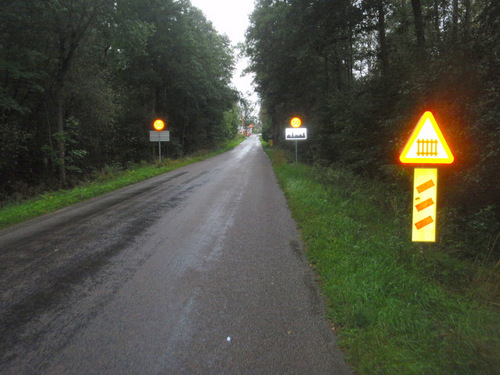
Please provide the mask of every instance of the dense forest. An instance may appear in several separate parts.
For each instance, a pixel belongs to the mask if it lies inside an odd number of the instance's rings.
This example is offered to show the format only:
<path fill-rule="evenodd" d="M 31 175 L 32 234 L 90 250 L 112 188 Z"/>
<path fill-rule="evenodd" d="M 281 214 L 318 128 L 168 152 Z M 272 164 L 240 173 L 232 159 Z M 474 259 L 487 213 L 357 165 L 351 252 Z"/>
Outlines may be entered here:
<path fill-rule="evenodd" d="M 187 0 L 1 0 L 0 8 L 0 201 L 13 194 L 70 186 L 106 166 L 122 168 L 131 163 L 152 160 L 155 154 L 148 133 L 156 116 L 164 119 L 172 137 L 165 150 L 168 157 L 175 157 L 215 146 L 235 136 L 243 108 L 238 92 L 230 84 L 235 59 L 233 49 L 228 38 L 218 33 L 204 15 Z"/>
<path fill-rule="evenodd" d="M 255 83 L 262 100 L 261 118 L 264 124 L 264 136 L 283 145 L 284 129 L 294 115 L 301 116 L 308 130 L 308 141 L 300 144 L 301 156 L 311 163 L 343 166 L 370 177 L 386 180 L 388 189 L 403 189 L 411 193 L 412 168 L 402 166 L 398 159 L 404 144 L 424 111 L 432 111 L 456 158 L 452 165 L 439 168 L 438 212 L 443 230 L 438 235 L 441 243 L 453 242 L 453 250 L 464 256 L 496 262 L 500 256 L 500 104 L 500 1 L 489 0 L 258 0 L 247 32 L 246 51 L 251 60 L 250 70 L 256 74 Z"/>
<path fill-rule="evenodd" d="M 447 225 L 440 238 L 451 239 L 462 255 L 496 262 L 500 256 L 500 121 L 500 2 L 489 0 L 256 0 L 244 50 L 251 60 L 248 70 L 255 73 L 255 85 L 261 99 L 261 121 L 264 125 L 264 137 L 284 146 L 284 129 L 292 116 L 301 116 L 308 131 L 308 141 L 300 144 L 302 160 L 324 166 L 338 165 L 362 174 L 387 181 L 389 189 L 411 190 L 411 169 L 398 163 L 399 153 L 424 110 L 432 110 L 455 156 L 455 163 L 439 168 L 439 216 Z M 227 37 L 218 34 L 210 22 L 187 0 L 2 0 L 0 10 L 0 202 L 17 193 L 32 193 L 49 188 L 70 186 L 106 166 L 122 168 L 130 164 L 155 158 L 154 146 L 147 137 L 154 117 L 165 119 L 172 138 L 164 152 L 171 158 L 212 147 L 234 136 L 245 106 L 230 83 L 234 64 L 234 52 Z"/>

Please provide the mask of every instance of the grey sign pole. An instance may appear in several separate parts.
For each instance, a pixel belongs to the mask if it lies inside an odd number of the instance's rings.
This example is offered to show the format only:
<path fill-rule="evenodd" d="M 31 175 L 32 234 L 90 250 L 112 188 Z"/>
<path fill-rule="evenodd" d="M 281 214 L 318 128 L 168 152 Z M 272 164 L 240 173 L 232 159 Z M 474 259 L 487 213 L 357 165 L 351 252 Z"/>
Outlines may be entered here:
<path fill-rule="evenodd" d="M 298 161 L 298 152 L 297 150 L 298 146 L 298 142 L 299 141 L 295 140 L 295 150 L 296 162 L 297 165 Z"/>
<path fill-rule="evenodd" d="M 296 165 L 298 162 L 298 140 L 306 140 L 307 138 L 307 128 L 286 128 L 285 131 L 285 139 L 288 140 L 295 141 L 295 147 Z"/>
<path fill-rule="evenodd" d="M 161 140 L 158 141 L 159 149 L 159 163 L 161 163 Z"/>

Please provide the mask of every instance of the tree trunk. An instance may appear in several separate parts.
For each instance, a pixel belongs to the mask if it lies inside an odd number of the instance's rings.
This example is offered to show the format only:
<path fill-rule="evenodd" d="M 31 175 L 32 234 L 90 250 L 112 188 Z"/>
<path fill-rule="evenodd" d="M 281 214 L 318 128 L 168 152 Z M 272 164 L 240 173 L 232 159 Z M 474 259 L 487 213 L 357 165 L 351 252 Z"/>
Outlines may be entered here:
<path fill-rule="evenodd" d="M 326 52 L 321 56 L 323 57 L 324 69 L 325 79 L 324 83 L 325 85 L 325 93 L 328 93 L 330 89 L 330 83 L 329 64 L 328 55 Z"/>
<path fill-rule="evenodd" d="M 378 18 L 378 25 L 379 45 L 380 49 L 379 56 L 381 66 L 381 70 L 382 78 L 386 77 L 388 73 L 388 69 L 389 63 L 386 38 L 385 23 L 385 12 L 384 5 L 382 1 L 380 1 L 377 6 Z"/>
<path fill-rule="evenodd" d="M 273 132 L 272 137 L 274 145 L 277 145 L 279 141 L 280 131 L 280 127 L 279 122 L 275 120 L 275 115 L 271 116 L 272 126 Z"/>
<path fill-rule="evenodd" d="M 420 0 L 411 0 L 414 17 L 415 31 L 416 33 L 417 45 L 420 51 L 423 51 L 425 47 L 425 42 L 424 25 Z"/>
<path fill-rule="evenodd" d="M 440 24 L 439 9 L 439 5 L 438 1 L 440 0 L 434 0 L 433 6 L 434 10 L 434 24 L 435 40 L 438 42 L 440 42 Z"/>
<path fill-rule="evenodd" d="M 469 0 L 464 0 L 465 15 L 464 24 L 464 39 L 465 41 L 469 41 L 470 36 L 471 18 L 471 1 Z"/>
<path fill-rule="evenodd" d="M 419 68 L 422 72 L 426 66 L 426 62 L 427 58 L 425 52 L 425 43 L 424 24 L 422 15 L 421 4 L 420 0 L 411 0 L 414 18 L 415 31 L 417 42 L 417 49 L 416 60 Z"/>
<path fill-rule="evenodd" d="M 457 43 L 458 41 L 458 22 L 459 4 L 458 0 L 453 0 L 452 15 L 452 43 Z"/>
<path fill-rule="evenodd" d="M 187 152 L 186 151 L 184 147 L 185 147 L 186 130 L 188 126 L 189 118 L 187 114 L 188 104 L 188 98 L 186 97 L 185 96 L 184 101 L 183 124 L 182 134 L 181 145 L 183 153 Z"/>
<path fill-rule="evenodd" d="M 351 87 L 352 85 L 353 80 L 354 76 L 354 50 L 353 33 L 353 29 L 351 26 L 349 33 L 349 55 L 348 62 L 347 83 L 348 87 Z"/>
<path fill-rule="evenodd" d="M 63 187 L 66 183 L 65 155 L 64 126 L 64 119 L 63 114 L 64 110 L 62 89 L 60 89 L 56 95 L 56 101 L 57 109 L 56 107 L 57 125 L 57 130 L 58 136 L 56 140 L 57 144 L 59 162 L 58 160 L 59 181 L 60 187 Z"/>

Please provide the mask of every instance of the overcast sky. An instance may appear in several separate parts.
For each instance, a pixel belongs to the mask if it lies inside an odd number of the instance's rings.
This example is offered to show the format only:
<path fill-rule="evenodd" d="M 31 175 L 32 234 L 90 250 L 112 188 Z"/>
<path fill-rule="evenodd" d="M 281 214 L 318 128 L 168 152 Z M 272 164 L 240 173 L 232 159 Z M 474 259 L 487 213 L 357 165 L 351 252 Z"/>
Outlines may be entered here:
<path fill-rule="evenodd" d="M 243 42 L 245 38 L 245 32 L 249 25 L 249 16 L 252 12 L 254 7 L 254 0 L 191 0 L 192 5 L 202 10 L 208 20 L 210 20 L 219 33 L 228 35 L 234 47 L 238 43 Z M 240 92 L 246 97 L 254 102 L 257 100 L 251 85 L 252 77 L 248 76 L 240 77 L 242 70 L 247 66 L 247 61 L 238 61 L 236 70 L 233 77 L 233 83 Z M 252 95 L 249 97 L 248 93 Z"/>

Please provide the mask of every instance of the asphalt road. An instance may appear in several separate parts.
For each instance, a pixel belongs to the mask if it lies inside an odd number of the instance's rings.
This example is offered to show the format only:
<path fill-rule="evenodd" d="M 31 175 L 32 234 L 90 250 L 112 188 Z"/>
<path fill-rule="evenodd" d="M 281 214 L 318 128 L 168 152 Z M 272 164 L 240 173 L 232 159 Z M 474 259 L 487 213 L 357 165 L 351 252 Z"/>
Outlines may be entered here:
<path fill-rule="evenodd" d="M 268 160 L 256 137 L 252 137 L 232 151 L 0 232 L 0 374 L 350 374 L 331 328 L 324 318 L 325 308 L 312 272 L 305 258 L 296 227 Z"/>

